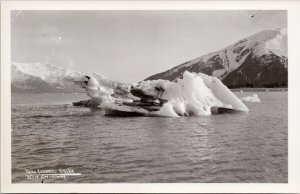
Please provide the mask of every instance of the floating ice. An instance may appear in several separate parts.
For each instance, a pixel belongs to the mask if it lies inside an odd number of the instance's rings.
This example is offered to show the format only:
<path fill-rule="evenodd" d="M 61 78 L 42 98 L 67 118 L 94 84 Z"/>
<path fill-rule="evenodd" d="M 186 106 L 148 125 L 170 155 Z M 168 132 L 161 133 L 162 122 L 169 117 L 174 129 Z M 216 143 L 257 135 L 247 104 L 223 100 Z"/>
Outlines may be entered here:
<path fill-rule="evenodd" d="M 104 87 L 106 86 L 101 86 L 97 80 L 93 77 L 88 77 L 87 75 L 86 79 L 87 78 L 86 82 L 88 82 L 86 89 L 87 95 L 90 96 L 93 102 L 96 103 L 100 104 L 105 103 L 112 103 L 114 102 L 114 98 L 112 96 L 114 93 L 112 88 Z"/>
<path fill-rule="evenodd" d="M 254 94 L 251 96 L 242 97 L 241 100 L 243 102 L 260 102 L 262 101 L 258 98 L 257 94 Z"/>
<path fill-rule="evenodd" d="M 130 89 L 131 97 L 131 101 L 128 101 L 128 95 L 123 95 L 115 96 L 115 88 L 108 87 L 109 83 L 103 86 L 95 79 L 87 76 L 87 80 L 85 80 L 87 93 L 92 99 L 94 101 L 99 103 L 101 108 L 105 110 L 107 114 L 117 114 L 136 113 L 137 115 L 154 116 L 167 116 L 171 117 L 190 116 L 209 115 L 213 113 L 218 113 L 219 109 L 225 110 L 248 111 L 248 108 L 217 78 L 200 73 L 191 73 L 187 71 L 183 75 L 183 79 L 179 79 L 175 82 L 171 82 L 166 80 L 161 80 L 143 81 L 137 84 L 132 84 Z M 118 88 L 124 87 L 126 92 L 129 86 L 120 84 Z"/>
<path fill-rule="evenodd" d="M 162 109 L 156 112 L 155 114 L 165 116 L 174 116 L 176 112 L 176 116 L 187 115 L 193 115 L 197 116 L 202 115 L 211 115 L 211 107 L 220 107 L 242 111 L 248 111 L 248 108 L 217 78 L 213 77 L 200 73 L 196 74 L 185 71 L 182 79 L 177 80 L 177 82 L 172 82 L 164 80 L 145 81 L 136 86 L 133 86 L 133 88 L 138 88 L 146 94 L 150 96 L 156 96 L 160 98 L 168 100 L 168 102 L 163 105 Z M 160 90 L 154 89 L 156 88 L 160 88 Z"/>

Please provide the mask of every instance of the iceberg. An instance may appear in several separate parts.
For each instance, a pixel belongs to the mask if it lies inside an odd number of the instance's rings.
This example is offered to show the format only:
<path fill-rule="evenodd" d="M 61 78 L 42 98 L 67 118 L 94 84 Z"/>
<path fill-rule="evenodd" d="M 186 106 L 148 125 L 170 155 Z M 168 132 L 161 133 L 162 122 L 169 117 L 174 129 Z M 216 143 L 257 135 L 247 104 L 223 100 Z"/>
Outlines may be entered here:
<path fill-rule="evenodd" d="M 138 83 L 126 84 L 119 83 L 115 84 L 110 81 L 98 80 L 90 76 L 86 76 L 81 81 L 77 81 L 78 84 L 85 88 L 88 96 L 91 97 L 91 102 L 101 108 L 105 110 L 106 115 L 129 116 L 164 116 L 169 117 L 192 116 L 208 115 L 234 111 L 250 111 L 238 97 L 237 97 L 217 78 L 201 73 L 192 73 L 185 71 L 181 79 L 178 79 L 173 82 L 165 80 L 152 80 L 142 81 Z"/>
<path fill-rule="evenodd" d="M 242 97 L 241 100 L 243 102 L 258 102 L 258 103 L 262 101 L 258 98 L 257 94 L 254 94 L 251 96 Z"/>

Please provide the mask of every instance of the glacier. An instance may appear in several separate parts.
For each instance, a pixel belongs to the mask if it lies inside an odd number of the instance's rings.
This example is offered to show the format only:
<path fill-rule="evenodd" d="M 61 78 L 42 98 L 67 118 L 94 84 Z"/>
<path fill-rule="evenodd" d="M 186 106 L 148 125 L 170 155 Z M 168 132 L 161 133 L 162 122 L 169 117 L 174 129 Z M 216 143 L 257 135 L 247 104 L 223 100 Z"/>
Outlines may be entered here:
<path fill-rule="evenodd" d="M 237 97 L 217 78 L 201 73 L 190 73 L 189 71 L 185 71 L 182 78 L 172 82 L 167 80 L 152 80 L 142 81 L 138 83 L 126 84 L 115 82 L 105 79 L 98 80 L 91 76 L 85 76 L 79 80 L 74 80 L 77 84 L 86 89 L 87 94 L 91 99 L 91 103 L 95 104 L 99 107 L 105 110 L 106 115 L 130 115 L 153 116 L 178 117 L 183 116 L 193 116 L 208 115 L 230 111 L 241 111 L 245 112 L 249 111 L 245 104 Z"/>

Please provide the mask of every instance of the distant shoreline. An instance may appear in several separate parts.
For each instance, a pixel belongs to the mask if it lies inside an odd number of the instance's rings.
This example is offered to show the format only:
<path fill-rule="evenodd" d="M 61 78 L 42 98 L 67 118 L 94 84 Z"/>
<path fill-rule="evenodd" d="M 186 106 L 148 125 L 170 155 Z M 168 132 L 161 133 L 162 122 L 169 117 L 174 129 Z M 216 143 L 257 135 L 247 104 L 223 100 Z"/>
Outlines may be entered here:
<path fill-rule="evenodd" d="M 271 92 L 277 92 L 288 91 L 288 88 L 236 88 L 232 89 L 229 89 L 233 92 L 254 92 L 252 91 L 258 92 L 262 92 L 266 91 Z"/>
<path fill-rule="evenodd" d="M 229 89 L 233 92 L 267 92 L 265 91 L 270 92 L 287 92 L 288 90 L 288 88 L 235 88 L 233 89 Z M 51 92 L 47 93 L 43 92 L 37 92 L 29 93 L 31 92 L 25 93 L 26 92 L 13 93 L 13 92 L 10 94 L 76 94 L 83 94 L 86 92 Z"/>

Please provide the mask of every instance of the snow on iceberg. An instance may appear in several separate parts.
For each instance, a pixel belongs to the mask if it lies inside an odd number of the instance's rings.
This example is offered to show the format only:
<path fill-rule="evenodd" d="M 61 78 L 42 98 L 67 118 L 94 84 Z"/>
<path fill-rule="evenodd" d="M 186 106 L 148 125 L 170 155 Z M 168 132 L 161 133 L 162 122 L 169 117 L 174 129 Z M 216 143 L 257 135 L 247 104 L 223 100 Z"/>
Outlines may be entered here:
<path fill-rule="evenodd" d="M 143 81 L 136 84 L 132 84 L 129 90 L 130 94 L 117 96 L 114 92 L 115 88 L 105 86 L 98 82 L 95 78 L 87 76 L 85 80 L 87 95 L 91 97 L 93 101 L 99 103 L 99 107 L 103 108 L 107 114 L 120 115 L 132 115 L 132 114 L 148 116 L 167 116 L 171 117 L 190 116 L 209 115 L 213 113 L 218 113 L 223 110 L 249 111 L 247 107 L 217 78 L 200 73 L 192 73 L 185 71 L 182 78 L 172 82 L 165 80 L 153 80 Z M 120 84 L 118 88 L 122 88 L 127 91 L 129 85 L 124 85 Z"/>
<path fill-rule="evenodd" d="M 242 97 L 241 100 L 243 102 L 260 102 L 262 101 L 258 98 L 257 94 L 254 94 L 251 96 Z"/>
<path fill-rule="evenodd" d="M 130 96 L 130 89 L 131 85 L 114 81 L 109 80 L 103 77 L 98 76 L 97 76 L 98 74 L 89 74 L 84 76 L 78 77 L 72 76 L 74 77 L 67 77 L 66 79 L 73 82 L 81 87 L 86 89 L 86 92 L 89 97 L 91 97 L 91 106 L 94 107 L 99 105 L 103 103 L 112 102 L 116 101 L 115 100 L 114 96 L 119 95 L 123 97 L 124 98 L 129 98 L 125 96 Z M 98 77 L 93 76 L 95 75 Z"/>
<path fill-rule="evenodd" d="M 86 76 L 87 80 L 84 82 L 89 83 L 86 87 L 86 90 L 88 97 L 89 95 L 94 103 L 98 103 L 99 105 L 103 103 L 112 103 L 114 102 L 114 98 L 112 96 L 114 93 L 113 89 L 99 84 L 99 82 L 93 77 Z"/>
<path fill-rule="evenodd" d="M 172 82 L 163 80 L 145 81 L 136 86 L 133 86 L 133 89 L 139 89 L 145 93 L 151 96 L 156 96 L 163 99 L 166 99 L 167 101 L 159 111 L 155 112 L 156 115 L 164 116 L 185 115 L 193 115 L 197 116 L 202 115 L 210 115 L 212 107 L 220 107 L 242 111 L 248 111 L 248 108 L 221 82 L 218 78 L 209 76 L 201 73 L 192 73 L 185 71 L 182 79 L 178 79 L 177 82 Z"/>

